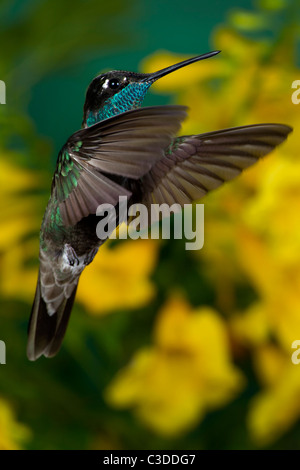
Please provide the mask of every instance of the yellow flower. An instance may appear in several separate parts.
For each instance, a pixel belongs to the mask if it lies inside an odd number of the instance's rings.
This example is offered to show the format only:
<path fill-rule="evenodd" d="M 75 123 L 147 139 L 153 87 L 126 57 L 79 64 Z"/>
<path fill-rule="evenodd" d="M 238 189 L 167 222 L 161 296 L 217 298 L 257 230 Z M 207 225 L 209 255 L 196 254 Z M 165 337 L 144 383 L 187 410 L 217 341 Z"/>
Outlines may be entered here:
<path fill-rule="evenodd" d="M 41 175 L 28 170 L 22 169 L 8 161 L 8 157 L 13 159 L 14 155 L 12 154 L 4 156 L 0 154 L 0 199 L 1 203 L 0 208 L 0 249 L 4 250 L 18 242 L 29 232 L 34 230 L 39 226 L 40 222 L 37 216 L 41 205 L 37 196 L 33 196 L 28 192 L 40 188 Z"/>
<path fill-rule="evenodd" d="M 300 206 L 300 164 L 289 160 L 285 161 L 274 159 L 272 169 L 270 169 L 260 190 L 245 210 L 243 216 L 245 225 L 244 229 L 240 231 L 239 248 L 240 263 L 249 276 L 263 300 L 265 314 L 271 329 L 284 348 L 289 350 L 296 331 L 300 329 L 300 319 L 299 315 L 300 303 L 299 297 L 300 283 L 300 217 L 296 208 Z"/>
<path fill-rule="evenodd" d="M 157 260 L 158 244 L 152 240 L 128 240 L 113 247 L 107 242 L 101 247 L 98 254 L 91 265 L 86 268 L 80 279 L 77 299 L 83 303 L 90 313 L 97 314 L 120 308 L 136 308 L 144 305 L 151 299 L 155 292 L 155 288 L 149 277 L 153 270 Z"/>
<path fill-rule="evenodd" d="M 3 295 L 32 300 L 37 278 L 37 270 L 34 266 L 38 256 L 38 234 L 41 221 L 44 198 L 32 192 L 41 189 L 43 180 L 43 174 L 20 168 L 8 160 L 8 155 L 0 155 L 0 237 L 1 265 L 0 290 Z M 15 154 L 9 154 L 12 160 Z"/>
<path fill-rule="evenodd" d="M 230 327 L 235 338 L 241 343 L 247 347 L 253 347 L 265 343 L 269 339 L 270 329 L 267 317 L 266 318 L 264 305 L 260 303 L 254 303 L 247 310 L 242 313 L 237 314 L 232 317 L 229 322 Z"/>
<path fill-rule="evenodd" d="M 243 384 L 243 379 L 241 373 L 232 365 L 227 335 L 224 323 L 215 311 L 207 307 L 192 309 L 188 303 L 180 298 L 174 297 L 164 306 L 159 315 L 155 329 L 153 346 L 143 348 L 137 352 L 129 365 L 120 371 L 109 387 L 106 394 L 107 400 L 114 406 L 122 408 L 129 407 L 134 408 L 137 415 L 146 425 L 158 433 L 173 436 L 188 430 L 203 418 L 208 410 L 221 407 L 233 399 L 240 390 Z"/>
<path fill-rule="evenodd" d="M 16 421 L 14 414 L 11 408 L 6 401 L 0 398 L 0 450 L 16 450 L 20 448 L 20 444 L 25 442 L 30 437 L 30 432 L 28 428 L 21 424 Z"/>
<path fill-rule="evenodd" d="M 261 446 L 267 445 L 277 439 L 293 425 L 299 419 L 300 415 L 299 397 L 300 391 L 300 379 L 299 366 L 292 363 L 291 359 L 292 349 L 290 349 L 290 354 L 285 354 L 273 345 L 266 345 L 256 350 L 254 358 L 257 373 L 262 382 L 265 387 L 253 400 L 250 404 L 250 409 L 248 419 L 248 424 L 250 432 L 254 440 Z"/>

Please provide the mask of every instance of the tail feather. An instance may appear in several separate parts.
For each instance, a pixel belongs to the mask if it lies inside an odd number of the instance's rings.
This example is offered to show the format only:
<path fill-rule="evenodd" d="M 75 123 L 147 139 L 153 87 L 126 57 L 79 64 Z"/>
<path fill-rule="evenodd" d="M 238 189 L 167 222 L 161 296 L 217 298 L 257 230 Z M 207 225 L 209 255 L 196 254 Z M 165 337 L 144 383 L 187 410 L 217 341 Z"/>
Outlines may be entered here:
<path fill-rule="evenodd" d="M 74 290 L 69 298 L 65 297 L 57 310 L 54 314 L 50 315 L 47 310 L 47 305 L 41 295 L 40 275 L 37 284 L 36 292 L 29 323 L 28 334 L 27 355 L 29 360 L 34 361 L 43 355 L 47 357 L 52 357 L 59 351 L 65 334 L 76 293 L 77 285 L 74 286 Z"/>

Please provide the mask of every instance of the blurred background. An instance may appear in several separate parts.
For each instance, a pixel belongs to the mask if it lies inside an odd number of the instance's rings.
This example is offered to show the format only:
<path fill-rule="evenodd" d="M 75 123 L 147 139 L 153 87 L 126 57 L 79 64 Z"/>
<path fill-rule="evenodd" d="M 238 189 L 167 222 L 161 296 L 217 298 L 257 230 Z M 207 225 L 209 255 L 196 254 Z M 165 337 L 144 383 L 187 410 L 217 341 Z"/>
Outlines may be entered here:
<path fill-rule="evenodd" d="M 300 78 L 300 35 L 299 0 L 241 0 L 200 2 L 196 0 L 137 1 L 61 0 L 2 0 L 0 7 L 0 79 L 6 82 L 6 104 L 0 104 L 0 337 L 7 345 L 7 365 L 0 365 L 0 449 L 300 449 L 300 367 L 291 363 L 292 342 L 300 338 L 300 106 L 292 103 L 292 82 Z M 43 358 L 32 364 L 26 358 L 27 325 L 37 280 L 39 227 L 47 201 L 58 151 L 70 134 L 80 128 L 85 91 L 89 83 L 99 72 L 114 69 L 151 72 L 184 59 L 215 49 L 223 50 L 218 57 L 187 67 L 163 79 L 152 87 L 145 101 L 146 105 L 176 103 L 189 105 L 190 113 L 181 133 L 198 133 L 234 126 L 271 121 L 293 125 L 294 131 L 287 142 L 236 180 L 203 199 L 205 206 L 205 244 L 201 251 L 185 251 L 185 240 L 146 240 L 109 242 L 102 247 L 93 263 L 83 273 L 67 334 L 59 355 L 51 360 Z"/>

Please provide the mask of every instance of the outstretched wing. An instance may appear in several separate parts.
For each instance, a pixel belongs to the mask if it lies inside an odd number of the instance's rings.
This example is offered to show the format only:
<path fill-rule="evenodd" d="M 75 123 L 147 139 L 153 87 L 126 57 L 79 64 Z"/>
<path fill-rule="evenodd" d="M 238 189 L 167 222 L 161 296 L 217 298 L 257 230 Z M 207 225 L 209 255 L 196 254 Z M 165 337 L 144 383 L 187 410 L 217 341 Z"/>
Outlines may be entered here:
<path fill-rule="evenodd" d="M 165 202 L 169 204 L 178 203 L 182 206 L 187 203 L 200 199 L 210 191 L 236 176 L 244 169 L 254 164 L 257 160 L 270 152 L 278 145 L 284 141 L 292 130 L 289 126 L 278 124 L 260 124 L 233 128 L 198 135 L 177 137 L 167 150 L 164 158 L 155 164 L 148 174 L 142 178 L 144 197 L 143 203 L 149 207 L 153 203 L 160 204 Z"/>
<path fill-rule="evenodd" d="M 121 177 L 137 179 L 146 174 L 156 162 L 163 158 L 165 149 L 171 142 L 179 128 L 182 121 L 186 116 L 186 108 L 181 106 L 158 106 L 138 109 L 123 113 L 79 131 L 72 135 L 60 153 L 53 181 L 52 192 L 59 204 L 60 214 L 65 225 L 74 225 L 84 217 L 96 212 L 97 206 L 103 203 L 117 204 L 120 196 L 130 196 L 131 192 L 110 179 L 109 174 L 117 175 Z"/>

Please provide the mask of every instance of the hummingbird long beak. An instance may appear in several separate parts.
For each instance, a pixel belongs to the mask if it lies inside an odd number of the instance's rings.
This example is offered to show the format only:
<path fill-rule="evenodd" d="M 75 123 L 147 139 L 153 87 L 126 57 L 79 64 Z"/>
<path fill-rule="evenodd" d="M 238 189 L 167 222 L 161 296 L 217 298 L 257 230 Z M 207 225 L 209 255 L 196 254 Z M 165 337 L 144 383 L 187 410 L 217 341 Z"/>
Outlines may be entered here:
<path fill-rule="evenodd" d="M 194 57 L 178 63 L 170 66 L 158 71 L 153 73 L 145 74 L 147 76 L 141 80 L 142 82 L 149 81 L 153 82 L 162 77 L 168 74 L 173 72 L 178 69 L 207 58 L 209 58 L 220 53 L 222 51 L 218 50 L 217 50 Z"/>

